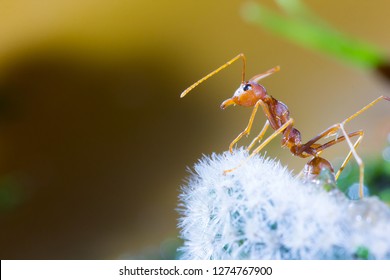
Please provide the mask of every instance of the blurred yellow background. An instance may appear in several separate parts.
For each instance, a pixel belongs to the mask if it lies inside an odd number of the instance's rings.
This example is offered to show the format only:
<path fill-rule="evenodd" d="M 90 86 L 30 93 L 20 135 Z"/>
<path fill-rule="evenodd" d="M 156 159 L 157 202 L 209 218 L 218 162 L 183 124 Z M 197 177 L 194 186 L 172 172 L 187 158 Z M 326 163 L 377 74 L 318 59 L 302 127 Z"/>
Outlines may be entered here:
<path fill-rule="evenodd" d="M 282 71 L 264 80 L 263 84 L 271 95 L 287 104 L 304 141 L 309 139 L 331 125 L 344 119 L 380 95 L 389 93 L 390 86 L 373 73 L 353 68 L 326 55 L 306 50 L 247 23 L 239 16 L 244 0 L 185 1 L 87 0 L 82 1 L 46 0 L 3 0 L 0 5 L 0 193 L 3 197 L 0 206 L 0 255 L 2 259 L 104 259 L 157 257 L 162 246 L 177 242 L 178 194 L 191 166 L 204 154 L 225 151 L 233 138 L 246 127 L 251 110 L 237 107 L 222 111 L 218 108 L 221 102 L 232 95 L 241 80 L 241 64 L 237 63 L 201 85 L 183 99 L 179 98 L 181 91 L 240 52 L 247 54 L 247 78 L 277 65 L 281 65 Z M 340 0 L 336 2 L 306 0 L 307 4 L 321 17 L 342 31 L 376 44 L 386 50 L 390 49 L 390 38 L 388 34 L 390 2 L 385 0 L 367 1 Z M 381 103 L 353 121 L 347 129 L 365 129 L 366 135 L 359 150 L 362 157 L 381 152 L 390 129 L 390 104 Z M 277 158 L 297 172 L 305 165 L 305 160 L 293 158 L 288 151 L 280 149 L 280 141 L 276 140 L 267 147 L 267 154 Z M 347 146 L 341 144 L 323 154 L 335 163 L 348 152 Z M 254 135 L 262 126 L 265 119 L 260 113 L 255 122 Z M 261 1 L 270 8 L 278 9 L 272 0 Z"/>

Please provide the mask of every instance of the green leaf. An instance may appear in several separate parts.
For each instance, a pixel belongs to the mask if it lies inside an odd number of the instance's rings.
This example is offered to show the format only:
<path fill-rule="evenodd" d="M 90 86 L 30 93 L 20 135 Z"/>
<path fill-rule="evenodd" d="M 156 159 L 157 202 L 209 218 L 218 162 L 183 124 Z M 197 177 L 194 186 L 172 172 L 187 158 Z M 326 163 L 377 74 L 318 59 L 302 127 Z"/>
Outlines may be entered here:
<path fill-rule="evenodd" d="M 260 26 L 274 33 L 301 45 L 307 48 L 323 52 L 365 68 L 375 68 L 385 63 L 385 57 L 379 49 L 375 46 L 348 36 L 328 26 L 317 21 L 312 20 L 313 16 L 285 18 L 262 5 L 251 2 L 245 5 L 242 10 L 243 18 L 250 23 Z M 309 16 L 309 10 L 300 10 Z M 300 11 L 295 7 L 290 7 L 290 10 Z"/>

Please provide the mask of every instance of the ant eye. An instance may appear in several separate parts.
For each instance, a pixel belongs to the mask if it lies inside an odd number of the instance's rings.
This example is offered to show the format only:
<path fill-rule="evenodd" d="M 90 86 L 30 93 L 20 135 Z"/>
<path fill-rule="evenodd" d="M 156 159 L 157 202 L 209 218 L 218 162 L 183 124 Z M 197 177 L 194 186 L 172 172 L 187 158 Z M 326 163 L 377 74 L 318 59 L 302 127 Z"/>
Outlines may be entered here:
<path fill-rule="evenodd" d="M 251 90 L 252 88 L 252 86 L 250 84 L 246 84 L 243 88 L 244 91 Z"/>

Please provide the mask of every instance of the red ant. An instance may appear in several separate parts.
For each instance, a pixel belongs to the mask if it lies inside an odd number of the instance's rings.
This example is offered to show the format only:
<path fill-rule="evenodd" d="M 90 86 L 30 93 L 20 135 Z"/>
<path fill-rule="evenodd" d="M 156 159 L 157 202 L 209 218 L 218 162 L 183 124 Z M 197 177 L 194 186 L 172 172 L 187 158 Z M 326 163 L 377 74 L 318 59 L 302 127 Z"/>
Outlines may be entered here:
<path fill-rule="evenodd" d="M 222 110 L 231 105 L 238 105 L 246 107 L 254 107 L 247 126 L 231 143 L 229 149 L 232 154 L 234 145 L 245 135 L 249 135 L 258 108 L 260 105 L 267 119 L 263 128 L 247 148 L 249 152 L 257 142 L 261 143 L 250 155 L 248 159 L 258 153 L 273 139 L 278 135 L 282 133 L 282 147 L 288 147 L 292 154 L 302 158 L 313 157 L 305 166 L 303 172 L 307 178 L 314 179 L 318 177 L 323 169 L 327 170 L 334 174 L 334 170 L 330 162 L 319 156 L 324 150 L 342 141 L 346 141 L 350 148 L 349 152 L 335 176 L 336 181 L 353 154 L 356 160 L 360 170 L 359 181 L 359 197 L 363 199 L 364 168 L 364 164 L 361 158 L 357 155 L 356 149 L 363 138 L 364 132 L 360 130 L 351 133 L 347 133 L 343 126 L 382 99 L 390 101 L 390 97 L 382 96 L 379 97 L 340 123 L 334 124 L 307 142 L 302 144 L 300 132 L 294 126 L 294 120 L 290 117 L 290 113 L 286 105 L 267 94 L 266 90 L 258 81 L 280 70 L 279 65 L 263 73 L 252 77 L 249 81 L 245 81 L 245 74 L 246 60 L 245 55 L 241 53 L 192 85 L 183 92 L 180 97 L 184 97 L 189 92 L 201 83 L 241 58 L 243 62 L 242 81 L 239 87 L 235 92 L 232 98 L 227 99 L 221 105 Z M 320 139 L 328 137 L 336 135 L 335 139 L 322 144 L 317 143 Z M 270 126 L 274 131 L 269 137 L 262 142 L 261 141 L 267 130 Z M 357 136 L 359 137 L 353 145 L 350 138 Z M 224 174 L 231 172 L 240 166 L 224 171 Z M 340 130 L 343 136 L 338 137 L 337 135 Z"/>

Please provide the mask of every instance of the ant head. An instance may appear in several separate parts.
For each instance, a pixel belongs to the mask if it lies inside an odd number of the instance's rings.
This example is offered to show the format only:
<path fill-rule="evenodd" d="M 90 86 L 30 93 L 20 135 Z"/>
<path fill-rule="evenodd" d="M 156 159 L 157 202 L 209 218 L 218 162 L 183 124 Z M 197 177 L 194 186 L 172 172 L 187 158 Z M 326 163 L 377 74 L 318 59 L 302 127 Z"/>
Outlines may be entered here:
<path fill-rule="evenodd" d="M 229 106 L 232 105 L 238 105 L 246 107 L 251 107 L 255 106 L 255 105 L 259 99 L 264 99 L 266 96 L 266 92 L 265 88 L 261 85 L 253 81 L 246 81 L 248 82 L 243 82 L 235 92 L 232 98 L 230 98 L 226 100 L 221 104 L 221 108 L 224 109 Z"/>

